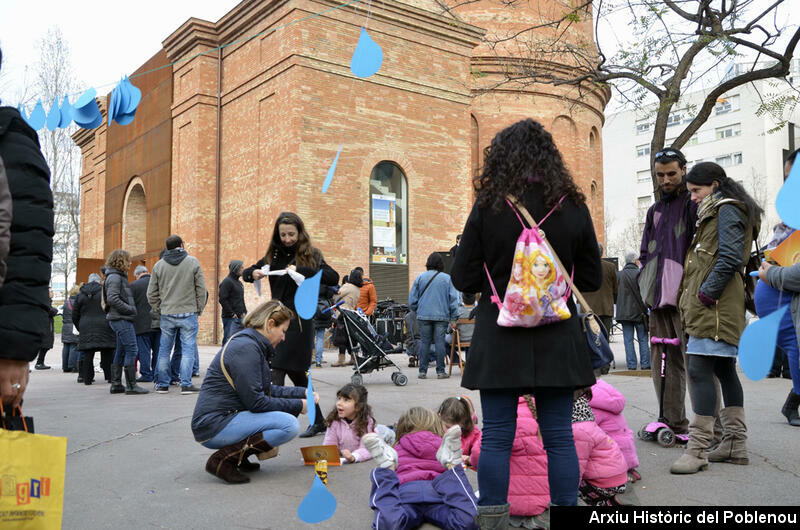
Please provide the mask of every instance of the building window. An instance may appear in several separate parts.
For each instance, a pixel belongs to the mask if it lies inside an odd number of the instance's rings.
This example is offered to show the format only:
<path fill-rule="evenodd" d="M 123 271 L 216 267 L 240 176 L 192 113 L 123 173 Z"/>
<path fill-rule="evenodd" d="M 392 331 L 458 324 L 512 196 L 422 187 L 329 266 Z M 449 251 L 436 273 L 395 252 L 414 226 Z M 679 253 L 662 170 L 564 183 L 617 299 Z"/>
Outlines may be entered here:
<path fill-rule="evenodd" d="M 406 178 L 401 168 L 393 162 L 382 161 L 373 168 L 370 178 L 371 218 L 370 245 L 371 262 L 375 263 L 408 264 L 407 246 L 407 187 Z"/>
<path fill-rule="evenodd" d="M 715 162 L 723 167 L 728 167 L 742 164 L 742 153 L 732 153 L 734 154 L 723 155 L 725 156 L 716 157 Z"/>
<path fill-rule="evenodd" d="M 698 136 L 699 135 L 695 134 L 687 141 L 686 146 L 688 146 L 697 145 L 698 143 Z"/>
<path fill-rule="evenodd" d="M 648 195 L 646 196 L 641 196 L 637 198 L 637 208 L 639 219 L 645 219 L 648 210 L 651 204 L 652 197 Z"/>
<path fill-rule="evenodd" d="M 716 139 L 719 140 L 736 136 L 739 136 L 741 133 L 741 124 L 737 124 L 728 125 L 724 127 L 716 128 Z"/>
<path fill-rule="evenodd" d="M 636 123 L 636 133 L 639 134 L 644 134 L 648 132 L 649 132 L 651 124 L 647 121 L 646 120 L 644 121 L 640 121 Z"/>
<path fill-rule="evenodd" d="M 681 113 L 677 112 L 669 115 L 667 121 L 667 127 L 680 124 L 682 119 L 682 117 Z"/>
<path fill-rule="evenodd" d="M 651 174 L 650 170 L 643 170 L 637 172 L 637 182 L 640 183 L 647 183 L 651 181 Z"/>
<path fill-rule="evenodd" d="M 740 104 L 739 95 L 731 95 L 733 96 L 723 97 L 718 99 L 715 108 L 715 114 L 718 115 L 725 114 L 730 112 L 735 111 L 740 109 Z"/>
<path fill-rule="evenodd" d="M 651 148 L 649 144 L 645 144 L 636 147 L 636 153 L 637 157 L 639 157 L 648 156 L 651 152 Z"/>

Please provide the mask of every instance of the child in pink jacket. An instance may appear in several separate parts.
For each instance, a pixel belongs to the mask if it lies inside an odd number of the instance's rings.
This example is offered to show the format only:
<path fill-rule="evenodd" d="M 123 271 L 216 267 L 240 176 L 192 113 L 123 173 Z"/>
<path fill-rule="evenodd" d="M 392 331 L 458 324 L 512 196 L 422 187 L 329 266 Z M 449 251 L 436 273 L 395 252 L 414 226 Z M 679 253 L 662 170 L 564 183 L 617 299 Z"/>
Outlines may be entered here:
<path fill-rule="evenodd" d="M 446 398 L 440 406 L 438 410 L 438 414 L 445 431 L 454 425 L 459 425 L 461 429 L 462 460 L 465 466 L 470 466 L 470 456 L 476 451 L 480 451 L 481 437 L 481 431 L 476 425 L 477 417 L 473 410 L 472 405 L 468 397 L 464 396 Z"/>
<path fill-rule="evenodd" d="M 614 387 L 602 379 L 598 379 L 596 384 L 591 389 L 591 396 L 589 403 L 594 413 L 596 422 L 617 444 L 625 458 L 629 477 L 632 482 L 642 478 L 637 470 L 639 463 L 635 447 L 634 435 L 622 414 L 626 401 L 625 397 Z"/>
<path fill-rule="evenodd" d="M 627 480 L 627 464 L 625 458 L 614 440 L 598 426 L 586 395 L 581 395 L 574 400 L 573 413 L 573 436 L 580 467 L 581 479 L 579 491 L 584 501 L 591 505 L 606 506 L 622 505 L 615 496 L 625 492 Z"/>
<path fill-rule="evenodd" d="M 372 410 L 367 401 L 368 393 L 364 386 L 347 384 L 337 391 L 336 405 L 326 419 L 327 429 L 323 445 L 336 445 L 342 457 L 349 463 L 364 461 L 372 458 L 371 454 L 364 445 L 361 440 L 364 435 L 375 430 L 375 421 L 372 415 Z"/>

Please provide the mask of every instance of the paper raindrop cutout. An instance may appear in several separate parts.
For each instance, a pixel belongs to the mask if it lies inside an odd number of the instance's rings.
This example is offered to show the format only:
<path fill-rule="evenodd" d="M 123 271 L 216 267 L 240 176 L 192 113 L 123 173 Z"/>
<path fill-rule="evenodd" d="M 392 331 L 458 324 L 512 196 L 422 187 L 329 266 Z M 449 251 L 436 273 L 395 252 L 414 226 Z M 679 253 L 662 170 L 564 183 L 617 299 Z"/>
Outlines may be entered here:
<path fill-rule="evenodd" d="M 778 331 L 782 320 L 789 306 L 787 305 L 748 325 L 740 338 L 738 356 L 743 371 L 748 378 L 755 381 L 762 379 L 767 375 L 772 364 L 777 341 Z"/>
<path fill-rule="evenodd" d="M 787 225 L 796 229 L 800 229 L 800 210 L 797 206 L 800 196 L 800 160 L 794 164 L 785 182 L 778 193 L 776 200 L 776 209 L 782 221 Z"/>
<path fill-rule="evenodd" d="M 61 120 L 61 116 L 58 99 L 54 99 L 54 100 L 50 110 L 46 118 L 46 123 L 47 129 L 52 131 L 58 128 Z"/>
<path fill-rule="evenodd" d="M 112 120 L 121 125 L 125 125 L 129 124 L 133 121 L 137 107 L 141 100 L 141 90 L 131 84 L 131 83 L 126 75 L 113 91 L 109 103 L 108 120 L 109 126 Z"/>
<path fill-rule="evenodd" d="M 332 517 L 336 509 L 337 503 L 336 499 L 327 489 L 318 475 L 314 474 L 314 481 L 309 492 L 298 507 L 297 512 L 298 517 L 303 521 L 310 524 L 322 522 Z"/>
<path fill-rule="evenodd" d="M 362 27 L 360 37 L 356 48 L 351 59 L 351 64 L 350 66 L 352 73 L 358 77 L 365 78 L 369 77 L 376 73 L 381 67 L 383 60 L 383 52 L 380 46 L 370 37 L 365 28 Z"/>
<path fill-rule="evenodd" d="M 36 105 L 27 120 L 28 123 L 33 129 L 38 131 L 40 129 L 45 125 L 46 115 L 44 108 L 42 104 L 41 99 L 39 99 Z"/>
<path fill-rule="evenodd" d="M 326 177 L 323 184 L 322 191 L 323 194 L 326 193 L 329 188 L 337 166 L 340 154 L 343 147 L 343 143 L 339 148 L 332 164 L 328 170 Z"/>
<path fill-rule="evenodd" d="M 316 418 L 316 408 L 314 400 L 314 392 L 310 373 L 308 373 L 308 381 L 306 393 L 307 407 L 307 413 L 309 425 L 314 425 Z"/>
<path fill-rule="evenodd" d="M 73 108 L 69 101 L 68 95 L 65 95 L 62 103 L 60 109 L 60 118 L 59 127 L 63 128 L 67 128 L 72 123 L 73 115 Z"/>
<path fill-rule="evenodd" d="M 307 320 L 311 319 L 316 312 L 319 294 L 319 290 L 322 272 L 320 269 L 314 276 L 307 278 L 299 285 L 295 294 L 294 301 L 295 307 L 300 318 Z"/>
<path fill-rule="evenodd" d="M 92 129 L 98 127 L 102 122 L 103 118 L 95 99 L 96 91 L 94 88 L 88 88 L 76 101 L 73 107 L 73 119 L 77 125 L 85 129 Z"/>

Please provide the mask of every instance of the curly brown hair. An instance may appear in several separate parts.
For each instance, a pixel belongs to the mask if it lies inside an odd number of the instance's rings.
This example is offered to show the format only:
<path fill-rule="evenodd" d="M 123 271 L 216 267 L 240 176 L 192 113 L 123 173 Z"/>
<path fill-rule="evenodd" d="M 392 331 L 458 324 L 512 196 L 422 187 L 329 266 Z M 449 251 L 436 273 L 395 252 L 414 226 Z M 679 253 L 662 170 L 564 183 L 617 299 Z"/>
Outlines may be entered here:
<path fill-rule="evenodd" d="M 538 122 L 532 119 L 524 119 L 499 132 L 484 150 L 484 164 L 480 173 L 474 177 L 473 184 L 477 197 L 477 204 L 481 207 L 491 206 L 496 212 L 506 208 L 506 196 L 510 195 L 521 200 L 533 183 L 540 183 L 543 188 L 544 202 L 547 208 L 553 208 L 564 194 L 576 204 L 586 203 L 586 198 L 575 183 L 566 167 L 550 133 Z"/>
<path fill-rule="evenodd" d="M 116 249 L 109 255 L 105 263 L 105 267 L 116 269 L 124 273 L 127 273 L 131 265 L 131 257 L 128 251 L 120 249 Z"/>
<path fill-rule="evenodd" d="M 271 264 L 276 256 L 277 251 L 282 245 L 279 233 L 279 225 L 284 224 L 294 225 L 298 232 L 298 239 L 296 245 L 295 258 L 297 266 L 308 267 L 314 269 L 318 269 L 322 261 L 322 253 L 312 245 L 310 237 L 306 230 L 302 220 L 296 213 L 285 211 L 287 212 L 281 212 L 275 222 L 271 240 L 264 257 L 266 263 Z"/>
<path fill-rule="evenodd" d="M 376 423 L 373 416 L 371 406 L 367 403 L 368 391 L 364 386 L 359 385 L 355 385 L 348 383 L 338 390 L 336 395 L 337 399 L 341 397 L 353 400 L 355 404 L 355 417 L 352 423 L 356 434 L 359 438 L 370 431 L 369 426 L 370 421 L 372 422 L 373 430 Z M 326 418 L 326 424 L 330 427 L 335 421 L 339 421 L 338 412 L 335 406 Z"/>

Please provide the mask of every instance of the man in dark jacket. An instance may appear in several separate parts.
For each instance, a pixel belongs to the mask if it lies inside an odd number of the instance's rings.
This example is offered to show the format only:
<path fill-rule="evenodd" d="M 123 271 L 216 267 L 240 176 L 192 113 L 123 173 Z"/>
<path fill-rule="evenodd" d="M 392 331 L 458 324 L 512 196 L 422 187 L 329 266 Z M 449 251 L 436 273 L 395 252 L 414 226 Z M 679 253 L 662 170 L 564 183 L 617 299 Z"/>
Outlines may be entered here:
<path fill-rule="evenodd" d="M 640 270 L 636 263 L 637 257 L 636 252 L 630 252 L 625 255 L 626 264 L 619 273 L 619 285 L 616 303 L 616 319 L 622 326 L 627 366 L 628 370 L 637 370 L 637 358 L 634 343 L 634 330 L 636 333 L 639 345 L 639 354 L 641 361 L 641 370 L 650 370 L 650 359 L 649 338 L 646 326 L 646 309 L 642 300 L 638 284 L 636 280 Z"/>
<path fill-rule="evenodd" d="M 656 394 L 660 396 L 662 347 L 666 349 L 666 362 L 663 412 L 669 426 L 677 433 L 688 433 L 688 420 L 685 413 L 685 393 L 686 389 L 685 360 L 686 340 L 677 306 L 677 300 L 685 259 L 694 234 L 697 217 L 697 205 L 690 200 L 690 195 L 685 186 L 686 162 L 685 156 L 678 149 L 664 149 L 654 156 L 654 170 L 659 184 L 660 198 L 647 212 L 639 259 L 642 268 L 638 281 L 642 298 L 650 309 L 650 332 L 653 337 L 682 339 L 679 348 L 654 343 L 651 350 L 651 372 Z"/>
<path fill-rule="evenodd" d="M 231 335 L 231 327 L 234 322 L 241 324 L 242 320 L 247 312 L 244 299 L 244 290 L 240 279 L 243 266 L 243 261 L 239 260 L 232 260 L 229 264 L 229 275 L 224 278 L 220 284 L 218 291 L 219 301 L 222 307 L 221 315 L 223 324 L 223 336 L 222 345 L 226 344 Z"/>
<path fill-rule="evenodd" d="M 28 363 L 37 357 L 50 331 L 48 289 L 50 280 L 54 229 L 53 220 L 53 205 L 49 170 L 40 149 L 36 133 L 24 120 L 16 109 L 9 107 L 0 107 L 0 156 L 6 175 L 11 196 L 13 211 L 19 213 L 12 218 L 5 280 L 0 291 L 0 342 L 4 346 L 0 350 L 0 390 L 3 404 L 14 406 L 20 404 L 28 381 Z M 0 211 L 7 211 L 7 206 L 0 191 Z M 4 243 L 0 239 L 0 258 Z M 0 223 L 0 238 L 3 231 Z"/>
<path fill-rule="evenodd" d="M 156 323 L 154 328 L 151 307 L 147 299 L 147 291 L 150 279 L 150 275 L 147 268 L 143 265 L 138 265 L 134 271 L 135 280 L 129 286 L 133 296 L 137 312 L 134 322 L 134 329 L 137 339 L 138 356 L 140 377 L 136 381 L 141 382 L 153 382 L 155 362 L 158 356 L 161 332 Z"/>

